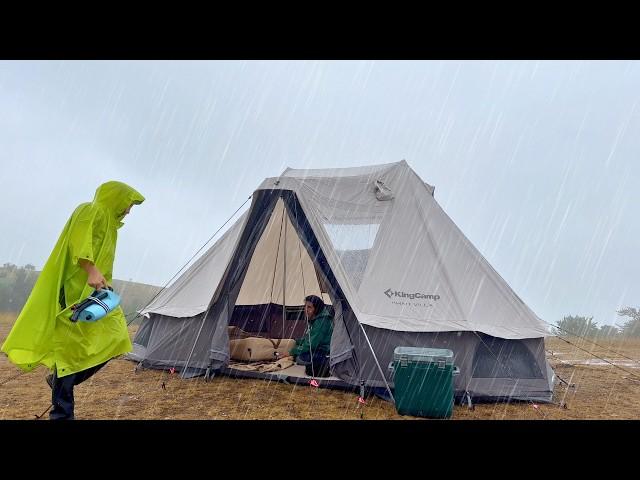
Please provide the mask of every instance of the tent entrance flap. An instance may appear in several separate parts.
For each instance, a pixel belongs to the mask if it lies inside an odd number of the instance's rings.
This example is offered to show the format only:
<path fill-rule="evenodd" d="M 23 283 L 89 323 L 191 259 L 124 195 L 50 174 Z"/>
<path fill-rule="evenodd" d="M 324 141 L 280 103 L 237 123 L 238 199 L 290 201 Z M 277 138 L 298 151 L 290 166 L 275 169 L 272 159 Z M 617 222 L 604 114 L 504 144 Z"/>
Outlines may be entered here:
<path fill-rule="evenodd" d="M 324 298 L 326 304 L 331 302 L 319 284 L 313 261 L 304 247 L 287 214 L 283 200 L 279 198 L 253 253 L 235 305 L 265 305 L 269 304 L 284 305 L 288 307 L 304 306 L 304 297 L 312 294 Z"/>
<path fill-rule="evenodd" d="M 304 333 L 306 326 L 304 315 L 304 298 L 309 295 L 322 297 L 326 304 L 331 305 L 330 297 L 319 281 L 319 276 L 312 260 L 302 243 L 288 215 L 282 197 L 276 203 L 265 228 L 255 248 L 241 286 L 229 324 L 255 336 L 274 338 L 300 338 Z"/>

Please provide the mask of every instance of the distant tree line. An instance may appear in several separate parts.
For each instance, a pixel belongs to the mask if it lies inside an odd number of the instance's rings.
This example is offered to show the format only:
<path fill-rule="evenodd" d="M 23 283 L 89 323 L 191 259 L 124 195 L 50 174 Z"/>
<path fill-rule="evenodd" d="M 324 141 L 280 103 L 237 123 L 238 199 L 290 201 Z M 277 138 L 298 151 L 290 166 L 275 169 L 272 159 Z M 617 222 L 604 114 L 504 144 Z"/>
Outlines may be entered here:
<path fill-rule="evenodd" d="M 35 266 L 28 264 L 21 267 L 10 263 L 5 263 L 0 269 L 0 312 L 19 313 L 22 309 L 34 286 L 40 272 L 36 271 Z M 156 294 L 161 289 L 155 286 L 119 280 L 114 279 L 112 287 L 122 298 L 121 306 L 129 319 L 135 317 L 135 312 L 145 306 Z"/>
<path fill-rule="evenodd" d="M 640 310 L 636 308 L 627 307 L 618 311 L 617 310 L 618 316 L 629 317 L 630 319 L 622 328 L 623 335 L 627 336 L 640 337 Z"/>
<path fill-rule="evenodd" d="M 630 319 L 620 327 L 613 325 L 606 325 L 598 326 L 597 322 L 593 321 L 593 317 L 575 316 L 566 316 L 561 320 L 557 322 L 557 328 L 554 329 L 558 335 L 572 335 L 593 338 L 599 337 L 603 338 L 622 337 L 640 337 L 640 310 L 632 307 L 627 307 L 616 312 L 620 317 L 627 317 Z"/>
<path fill-rule="evenodd" d="M 10 263 L 5 263 L 0 269 L 0 312 L 19 312 L 24 305 L 35 283 L 38 276 L 34 266 L 30 264 L 19 267 Z"/>

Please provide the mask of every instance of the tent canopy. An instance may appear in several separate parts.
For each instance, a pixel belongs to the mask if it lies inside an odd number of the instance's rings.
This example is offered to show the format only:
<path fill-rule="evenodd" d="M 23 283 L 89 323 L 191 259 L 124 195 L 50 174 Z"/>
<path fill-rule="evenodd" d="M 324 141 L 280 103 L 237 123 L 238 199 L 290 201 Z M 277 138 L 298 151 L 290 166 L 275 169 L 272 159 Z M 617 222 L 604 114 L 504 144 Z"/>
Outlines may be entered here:
<path fill-rule="evenodd" d="M 429 332 L 448 331 L 476 331 L 503 338 L 538 338 L 547 335 L 546 325 L 523 302 L 469 241 L 433 198 L 433 188 L 421 180 L 405 161 L 369 167 L 310 170 L 286 169 L 281 176 L 265 179 L 256 192 L 276 189 L 294 192 L 334 275 L 359 321 L 367 325 L 397 331 Z M 286 216 L 283 201 L 279 200 L 253 254 L 237 304 L 242 305 L 269 303 L 300 305 L 305 293 L 322 294 L 312 261 L 291 224 L 292 211 Z M 179 317 L 193 316 L 206 310 L 229 262 L 247 218 L 246 213 L 180 278 L 143 311 Z M 284 290 L 286 259 L 286 284 Z"/>
<path fill-rule="evenodd" d="M 471 392 L 479 396 L 550 400 L 553 375 L 544 356 L 544 337 L 548 334 L 545 324 L 524 303 L 450 219 L 434 199 L 434 188 L 420 179 L 405 161 L 388 164 L 353 168 L 300 170 L 287 168 L 281 176 L 266 179 L 253 194 L 251 206 L 190 268 L 141 312 L 147 316 L 135 338 L 132 358 L 154 368 L 178 367 L 198 374 L 224 368 L 229 364 L 229 325 L 238 325 L 238 319 L 256 325 L 256 330 L 292 335 L 299 330 L 289 317 L 292 308 L 300 308 L 306 294 L 321 295 L 335 312 L 330 357 L 333 378 L 350 385 L 388 386 L 392 381 L 385 369 L 391 360 L 395 346 L 445 348 L 452 349 L 461 373 L 455 378 L 456 392 Z"/>

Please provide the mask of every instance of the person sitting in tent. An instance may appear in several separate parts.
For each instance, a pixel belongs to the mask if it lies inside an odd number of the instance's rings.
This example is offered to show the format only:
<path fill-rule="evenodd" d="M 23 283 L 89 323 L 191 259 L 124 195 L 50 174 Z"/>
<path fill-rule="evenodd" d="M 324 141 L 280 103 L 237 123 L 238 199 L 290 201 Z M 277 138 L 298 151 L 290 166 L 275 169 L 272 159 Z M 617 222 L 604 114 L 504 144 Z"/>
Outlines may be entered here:
<path fill-rule="evenodd" d="M 305 313 L 308 323 L 307 329 L 304 336 L 296 341 L 295 347 L 290 350 L 289 355 L 283 357 L 293 356 L 297 364 L 306 366 L 305 371 L 307 375 L 317 377 L 326 377 L 330 375 L 329 370 L 329 360 L 330 344 L 333 328 L 333 320 L 322 299 L 314 295 L 310 295 L 305 298 Z"/>
<path fill-rule="evenodd" d="M 132 348 L 122 307 L 118 307 L 96 322 L 71 322 L 71 307 L 85 299 L 96 289 L 106 288 L 111 283 L 118 228 L 124 225 L 121 221 L 134 204 L 140 204 L 145 200 L 142 195 L 124 183 L 112 181 L 99 186 L 92 201 L 79 205 L 68 220 L 31 293 L 1 349 L 13 363 L 27 373 L 42 364 L 54 371 L 46 379 L 52 389 L 52 408 L 49 417 L 53 420 L 74 418 L 74 386 L 89 378 L 112 358 L 129 352 Z"/>

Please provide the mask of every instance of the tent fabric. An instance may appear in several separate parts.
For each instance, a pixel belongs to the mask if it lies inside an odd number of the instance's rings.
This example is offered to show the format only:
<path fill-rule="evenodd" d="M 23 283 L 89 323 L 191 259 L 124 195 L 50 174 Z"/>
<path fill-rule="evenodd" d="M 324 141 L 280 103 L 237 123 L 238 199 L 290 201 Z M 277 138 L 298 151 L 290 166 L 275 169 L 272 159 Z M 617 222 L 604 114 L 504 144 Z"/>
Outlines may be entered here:
<path fill-rule="evenodd" d="M 259 189 L 271 189 L 275 186 L 295 193 L 339 283 L 344 289 L 347 300 L 361 323 L 391 330 L 420 332 L 435 331 L 477 331 L 503 338 L 534 338 L 548 335 L 546 326 L 521 300 L 468 240 L 440 207 L 418 176 L 402 161 L 382 168 L 348 169 L 350 174 L 330 177 L 313 170 L 299 171 L 289 170 L 281 177 L 265 180 Z M 361 283 L 356 284 L 345 261 L 344 251 L 348 250 L 350 240 L 356 249 L 369 247 Z M 394 201 L 378 201 L 375 195 L 375 183 L 379 179 L 395 193 Z M 354 226 L 366 227 L 362 236 L 366 237 L 369 225 L 377 225 L 373 238 L 358 238 Z M 353 170 L 365 172 L 359 175 L 351 174 Z"/>
<path fill-rule="evenodd" d="M 152 312 L 157 314 L 171 316 L 179 318 L 192 317 L 205 311 L 211 300 L 212 291 L 219 283 L 235 247 L 239 236 L 244 226 L 247 214 L 245 213 L 222 235 L 220 239 L 183 273 L 174 283 L 164 290 L 147 306 L 138 313 L 146 315 Z"/>
<path fill-rule="evenodd" d="M 306 294 L 314 293 L 330 299 L 335 313 L 330 359 L 332 374 L 351 385 L 384 386 L 393 382 L 388 370 L 395 346 L 423 346 L 452 349 L 462 373 L 455 378 L 456 393 L 468 392 L 487 397 L 550 398 L 553 376 L 544 357 L 544 338 L 548 333 L 545 324 L 520 299 L 440 207 L 434 197 L 434 188 L 421 180 L 405 161 L 381 165 L 341 169 L 286 169 L 281 176 L 266 179 L 254 193 L 250 208 L 222 237 L 171 286 L 143 311 L 154 329 L 141 328 L 136 345 L 135 358 L 157 368 L 180 365 L 195 369 L 227 369 L 230 360 L 228 328 L 236 305 L 246 308 L 271 303 L 298 306 Z M 497 355 L 495 366 L 490 359 L 499 344 L 509 349 L 511 356 Z M 474 377 L 474 371 L 497 372 L 495 378 Z"/>
<path fill-rule="evenodd" d="M 291 306 L 303 306 L 305 296 L 312 294 L 320 297 L 322 294 L 312 261 L 294 230 L 288 215 L 286 215 L 283 200 L 278 200 L 277 204 L 263 235 L 257 245 L 247 271 L 246 278 L 239 293 L 236 305 L 254 305 L 270 303 Z"/>
<path fill-rule="evenodd" d="M 286 306 L 298 306 L 304 304 L 305 293 L 322 296 L 311 258 L 301 245 L 300 239 L 293 232 L 291 222 L 284 212 L 284 204 L 280 201 L 270 219 L 265 231 L 258 244 L 247 274 L 249 280 L 242 287 L 236 305 L 252 305 L 272 303 L 283 305 L 283 294 Z M 211 286 L 219 284 L 246 219 L 246 212 L 236 222 L 211 248 L 168 288 L 164 290 L 154 301 L 140 312 L 142 314 L 155 313 L 182 318 L 196 315 L 205 311 L 211 300 Z M 285 268 L 287 272 L 287 285 L 283 290 L 283 281 Z M 328 298 L 322 297 L 329 303 Z"/>
<path fill-rule="evenodd" d="M 522 301 L 468 240 L 440 207 L 425 185 L 404 161 L 375 169 L 346 169 L 366 172 L 363 176 L 351 173 L 338 177 L 330 177 L 317 170 L 288 170 L 280 177 L 265 180 L 258 190 L 279 186 L 295 193 L 334 272 L 359 320 L 365 324 L 398 331 L 478 331 L 502 338 L 533 338 L 548 335 L 546 326 Z M 211 298 L 211 286 L 219 283 L 246 220 L 246 213 L 181 277 L 141 312 L 188 317 L 205 311 Z M 249 281 L 241 291 L 237 304 L 282 303 L 282 284 L 284 265 L 284 243 L 277 248 L 284 209 L 279 202 L 250 266 Z M 287 269 L 290 273 L 286 291 L 287 305 L 300 305 L 302 281 L 295 271 L 300 269 L 309 293 L 321 294 L 314 281 L 310 256 L 302 253 L 299 239 L 293 235 L 287 235 Z M 349 270 L 349 252 L 354 256 L 358 249 L 348 250 L 348 241 L 360 241 L 353 227 L 376 225 L 374 237 L 369 246 L 359 282 Z M 393 201 L 377 201 L 374 189 L 378 178 L 396 193 Z M 286 218 L 283 231 L 291 232 L 291 222 Z M 398 248 L 399 239 L 410 248 Z M 308 177 L 293 177 L 295 173 L 312 175 Z M 302 263 L 295 255 L 302 255 Z"/>

